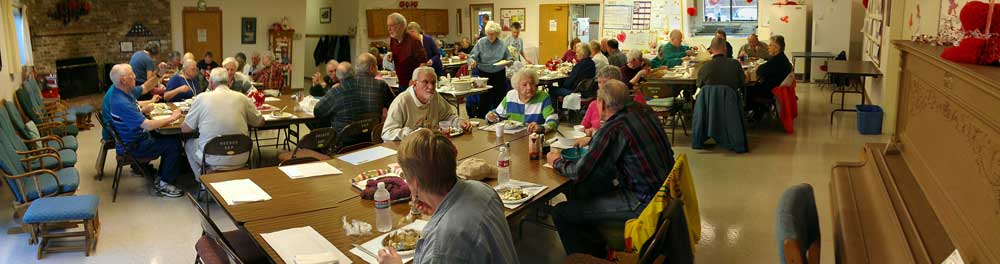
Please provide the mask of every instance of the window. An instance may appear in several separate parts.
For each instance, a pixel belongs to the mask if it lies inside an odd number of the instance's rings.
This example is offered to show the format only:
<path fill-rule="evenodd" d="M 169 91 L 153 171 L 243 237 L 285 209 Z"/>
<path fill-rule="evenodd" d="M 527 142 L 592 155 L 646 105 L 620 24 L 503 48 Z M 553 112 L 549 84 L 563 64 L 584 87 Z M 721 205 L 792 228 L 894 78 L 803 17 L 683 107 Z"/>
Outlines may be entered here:
<path fill-rule="evenodd" d="M 747 2 L 742 0 L 704 0 L 704 22 L 719 22 L 742 21 L 757 21 L 757 5 L 756 1 Z"/>
<path fill-rule="evenodd" d="M 746 35 L 753 31 L 757 24 L 757 1 L 735 0 L 698 0 L 702 2 L 702 19 L 694 23 L 699 27 L 694 31 L 699 35 L 713 35 L 717 29 L 726 31 L 728 35 Z"/>
<path fill-rule="evenodd" d="M 28 26 L 24 15 L 23 8 L 15 6 L 13 10 L 13 17 L 16 34 L 21 65 L 33 65 L 30 37 Z"/>

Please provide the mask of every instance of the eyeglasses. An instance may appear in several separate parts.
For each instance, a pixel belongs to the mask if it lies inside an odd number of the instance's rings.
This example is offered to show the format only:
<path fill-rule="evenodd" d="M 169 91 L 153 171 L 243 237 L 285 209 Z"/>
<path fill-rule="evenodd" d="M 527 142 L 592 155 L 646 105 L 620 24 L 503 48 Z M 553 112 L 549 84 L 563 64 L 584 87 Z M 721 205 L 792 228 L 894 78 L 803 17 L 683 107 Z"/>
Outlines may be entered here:
<path fill-rule="evenodd" d="M 421 83 L 425 85 L 435 85 L 436 83 L 436 81 L 434 80 L 429 80 L 431 81 L 425 80 L 417 80 L 418 83 Z"/>

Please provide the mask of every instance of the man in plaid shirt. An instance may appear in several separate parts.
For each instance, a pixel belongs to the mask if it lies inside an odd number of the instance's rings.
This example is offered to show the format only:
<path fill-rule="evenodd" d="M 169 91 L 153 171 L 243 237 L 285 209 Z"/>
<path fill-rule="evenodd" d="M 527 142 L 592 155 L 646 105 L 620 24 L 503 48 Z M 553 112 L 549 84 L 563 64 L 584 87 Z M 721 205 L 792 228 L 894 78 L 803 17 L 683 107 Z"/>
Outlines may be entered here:
<path fill-rule="evenodd" d="M 567 201 L 557 205 L 553 211 L 554 221 L 567 254 L 583 253 L 602 258 L 606 255 L 606 239 L 602 237 L 596 228 L 599 224 L 613 222 L 623 223 L 629 219 L 637 217 L 656 193 L 672 168 L 674 162 L 672 149 L 660 123 L 650 110 L 632 102 L 625 84 L 617 80 L 609 80 L 598 92 L 598 106 L 605 124 L 595 132 L 593 139 L 589 141 L 589 151 L 577 161 L 562 159 L 559 153 L 554 151 L 548 154 L 548 161 L 558 172 L 574 181 L 567 195 Z"/>
<path fill-rule="evenodd" d="M 316 105 L 313 113 L 322 125 L 332 127 L 339 132 L 350 123 L 374 116 L 384 119 L 385 114 L 394 98 L 389 87 L 384 81 L 375 79 L 375 75 L 378 71 L 376 58 L 368 53 L 363 53 L 356 58 L 354 68 L 338 66 L 335 73 L 340 82 L 339 86 L 329 91 Z M 347 146 L 362 142 L 370 141 L 370 135 L 357 135 L 353 138 L 346 138 L 341 141 L 341 146 Z"/>
<path fill-rule="evenodd" d="M 254 73 L 253 79 L 257 82 L 263 83 L 262 89 L 268 94 L 268 90 L 275 91 L 275 90 L 280 91 L 280 89 L 284 87 L 284 78 L 283 80 L 284 67 L 279 63 L 274 61 L 273 53 L 265 53 L 262 62 L 265 67 Z M 278 94 L 275 92 L 269 92 L 271 93 Z"/>

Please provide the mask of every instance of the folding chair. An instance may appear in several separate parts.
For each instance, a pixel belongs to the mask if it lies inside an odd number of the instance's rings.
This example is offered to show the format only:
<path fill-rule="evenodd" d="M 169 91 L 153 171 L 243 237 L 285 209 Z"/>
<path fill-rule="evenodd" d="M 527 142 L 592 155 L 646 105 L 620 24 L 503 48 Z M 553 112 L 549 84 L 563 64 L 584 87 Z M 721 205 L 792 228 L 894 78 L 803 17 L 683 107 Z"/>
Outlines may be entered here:
<path fill-rule="evenodd" d="M 204 175 L 221 171 L 230 171 L 234 170 L 247 169 L 251 168 L 250 163 L 250 158 L 252 155 L 253 143 L 249 136 L 241 134 L 231 134 L 227 135 L 221 135 L 213 138 L 208 141 L 203 148 L 202 158 L 200 164 L 200 175 Z M 219 168 L 207 163 L 207 156 L 222 157 L 232 157 L 246 153 L 247 160 L 240 168 Z M 206 194 L 203 183 L 198 195 L 205 203 L 205 208 L 209 207 L 209 201 L 208 197 L 202 197 Z"/>
<path fill-rule="evenodd" d="M 374 145 L 373 141 L 351 142 L 346 141 L 358 138 L 364 138 L 368 139 L 372 138 L 372 133 L 375 129 L 376 125 L 380 123 L 382 116 L 368 115 L 361 118 L 361 119 L 351 123 L 338 133 L 338 135 L 333 146 L 336 150 L 335 152 L 338 154 L 344 153 Z M 346 146 L 342 146 L 346 143 L 351 143 L 351 145 Z"/>
<path fill-rule="evenodd" d="M 640 91 L 646 96 L 653 98 L 647 101 L 647 105 L 661 121 L 665 125 L 665 120 L 670 119 L 671 135 L 671 145 L 676 142 L 675 129 L 679 123 L 685 136 L 689 136 L 684 118 L 683 108 L 686 101 L 677 91 L 665 83 L 653 81 L 645 81 L 639 84 Z"/>
<path fill-rule="evenodd" d="M 141 159 L 134 156 L 129 149 L 129 145 L 126 145 L 120 137 L 118 131 L 114 126 L 110 126 L 110 130 L 113 136 L 116 146 L 122 146 L 122 153 L 116 155 L 116 169 L 113 181 L 113 196 L 112 203 L 116 202 L 117 195 L 120 184 L 121 175 L 123 172 L 123 168 L 127 165 L 132 167 L 134 171 L 138 171 L 143 177 L 155 179 L 155 177 L 151 175 L 146 175 L 150 173 L 143 168 L 142 164 L 146 164 L 157 158 L 147 158 Z"/>
<path fill-rule="evenodd" d="M 219 263 L 268 263 L 267 257 L 256 245 L 249 233 L 242 229 L 238 229 L 231 231 L 223 232 L 209 216 L 205 208 L 200 207 L 198 202 L 190 193 L 186 193 L 186 195 L 193 206 L 198 209 L 199 214 L 203 231 L 202 235 L 197 242 L 195 246 L 196 252 L 196 263 L 214 264 Z"/>
<path fill-rule="evenodd" d="M 329 155 L 337 136 L 336 131 L 332 128 L 320 128 L 311 131 L 308 135 L 303 136 L 292 152 L 283 152 L 278 155 L 279 161 L 284 161 L 303 156 L 313 157 L 319 160 L 323 160 L 332 159 Z"/>

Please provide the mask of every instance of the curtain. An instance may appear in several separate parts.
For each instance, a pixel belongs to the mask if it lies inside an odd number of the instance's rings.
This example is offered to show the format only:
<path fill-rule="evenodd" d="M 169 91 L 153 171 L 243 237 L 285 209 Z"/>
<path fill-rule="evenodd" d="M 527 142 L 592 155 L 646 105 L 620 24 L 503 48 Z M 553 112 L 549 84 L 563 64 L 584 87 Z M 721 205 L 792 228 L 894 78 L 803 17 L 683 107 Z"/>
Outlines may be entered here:
<path fill-rule="evenodd" d="M 13 12 L 15 7 L 13 0 L 0 0 L 0 26 L 5 35 L 0 42 L 0 48 L 5 51 L 2 59 L 4 64 L 10 73 L 17 74 L 21 72 L 20 65 L 17 32 L 14 25 Z"/>

